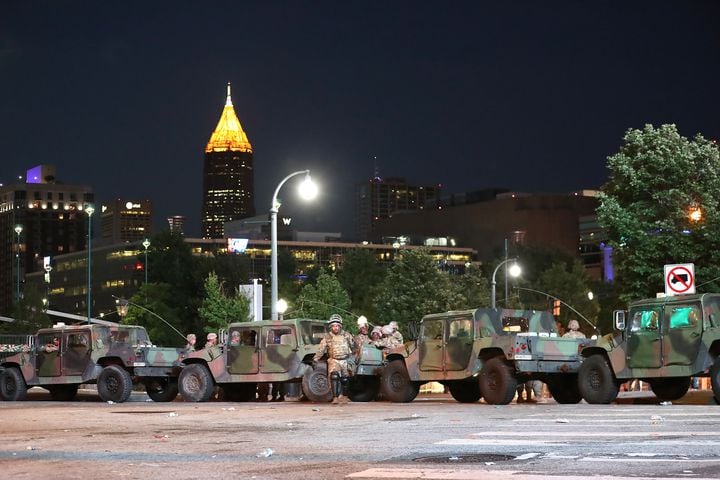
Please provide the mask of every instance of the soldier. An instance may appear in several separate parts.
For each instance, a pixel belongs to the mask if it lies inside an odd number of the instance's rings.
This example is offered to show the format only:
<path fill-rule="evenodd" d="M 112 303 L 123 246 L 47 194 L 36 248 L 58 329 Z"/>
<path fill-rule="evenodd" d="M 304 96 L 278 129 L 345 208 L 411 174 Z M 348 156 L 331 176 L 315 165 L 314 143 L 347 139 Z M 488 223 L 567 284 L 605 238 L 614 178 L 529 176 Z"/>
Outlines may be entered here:
<path fill-rule="evenodd" d="M 371 332 L 370 335 L 370 343 L 375 344 L 377 347 L 376 343 L 381 340 L 382 336 L 381 328 L 379 326 L 375 326 Z"/>
<path fill-rule="evenodd" d="M 205 347 L 208 348 L 212 347 L 217 345 L 217 334 L 215 333 L 208 333 L 206 339 L 206 343 Z"/>
<path fill-rule="evenodd" d="M 390 327 L 392 327 L 393 331 L 392 335 L 398 345 L 402 345 L 404 342 L 403 336 L 402 335 L 399 331 L 398 327 L 398 323 L 395 321 L 391 321 L 389 324 Z"/>
<path fill-rule="evenodd" d="M 195 333 L 191 333 L 186 336 L 187 343 L 185 347 L 186 352 L 189 353 L 195 351 L 196 347 L 196 341 L 197 341 Z"/>
<path fill-rule="evenodd" d="M 326 333 L 319 345 L 318 350 L 313 359 L 313 365 L 327 354 L 328 372 L 334 399 L 332 403 L 346 402 L 343 392 L 343 386 L 347 385 L 349 377 L 352 373 L 349 363 L 356 349 L 356 344 L 352 336 L 348 333 L 342 330 L 342 319 L 339 314 L 334 314 L 329 318 L 330 332 Z"/>
<path fill-rule="evenodd" d="M 368 320 L 364 317 L 360 317 L 358 320 L 358 329 L 359 333 L 356 337 L 356 343 L 358 344 L 358 348 L 361 349 L 363 344 L 371 343 L 370 338 L 368 332 Z"/>
<path fill-rule="evenodd" d="M 580 325 L 579 327 L 579 322 L 575 319 L 571 319 L 568 323 L 568 331 L 562 336 L 569 338 L 586 338 L 585 334 L 579 331 Z"/>

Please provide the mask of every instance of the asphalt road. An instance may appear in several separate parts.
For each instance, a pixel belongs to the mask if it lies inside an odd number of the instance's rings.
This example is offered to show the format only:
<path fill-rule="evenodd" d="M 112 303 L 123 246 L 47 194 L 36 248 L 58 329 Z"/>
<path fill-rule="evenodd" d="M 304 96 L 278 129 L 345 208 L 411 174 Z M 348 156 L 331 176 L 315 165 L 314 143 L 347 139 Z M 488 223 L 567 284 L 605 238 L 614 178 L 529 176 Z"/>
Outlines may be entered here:
<path fill-rule="evenodd" d="M 123 404 L 102 403 L 90 392 L 83 392 L 77 402 L 50 402 L 42 389 L 35 389 L 27 402 L 0 402 L 0 470 L 3 478 L 86 478 L 190 479 L 201 478 L 302 479 L 500 479 L 526 480 L 557 479 L 720 478 L 720 406 L 713 403 L 710 392 L 692 392 L 672 405 L 662 405 L 649 393 L 625 393 L 612 405 L 513 404 L 505 406 L 457 403 L 445 395 L 422 396 L 407 405 L 379 402 L 337 405 L 288 401 L 281 403 L 150 403 L 144 394 L 133 394 L 131 401 Z"/>

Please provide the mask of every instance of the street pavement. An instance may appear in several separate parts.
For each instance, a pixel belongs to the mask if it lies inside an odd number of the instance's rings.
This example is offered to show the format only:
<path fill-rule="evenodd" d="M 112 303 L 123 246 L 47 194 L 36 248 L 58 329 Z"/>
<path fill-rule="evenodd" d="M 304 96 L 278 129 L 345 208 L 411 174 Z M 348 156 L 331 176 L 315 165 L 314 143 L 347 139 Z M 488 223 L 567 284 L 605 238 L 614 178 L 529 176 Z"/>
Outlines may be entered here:
<path fill-rule="evenodd" d="M 581 479 L 720 478 L 720 409 L 708 391 L 692 392 L 679 401 L 663 405 L 649 392 L 626 392 L 612 405 L 559 405 L 554 402 L 495 406 L 482 403 L 460 404 L 445 395 L 424 395 L 409 404 L 378 402 L 336 405 L 289 401 L 281 403 L 152 403 L 142 394 L 134 393 L 128 404 L 106 404 L 89 392 L 82 392 L 79 402 L 49 402 L 41 389 L 36 391 L 27 402 L 0 402 L 0 470 L 5 478 L 168 478 L 335 479 L 498 479 L 531 480 Z"/>

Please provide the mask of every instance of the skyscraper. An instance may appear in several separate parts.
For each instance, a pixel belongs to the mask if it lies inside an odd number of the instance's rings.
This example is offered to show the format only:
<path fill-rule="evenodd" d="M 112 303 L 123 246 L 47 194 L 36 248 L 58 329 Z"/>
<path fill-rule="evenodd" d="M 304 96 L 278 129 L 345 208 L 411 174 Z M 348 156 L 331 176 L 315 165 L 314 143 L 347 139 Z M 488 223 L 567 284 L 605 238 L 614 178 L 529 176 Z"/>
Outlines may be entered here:
<path fill-rule="evenodd" d="M 104 244 L 140 241 L 151 236 L 151 225 L 152 205 L 150 200 L 130 200 L 117 198 L 101 205 L 101 239 Z"/>
<path fill-rule="evenodd" d="M 204 173 L 203 180 L 202 237 L 207 238 L 222 238 L 224 222 L 255 216 L 254 195 L 253 152 L 252 147 L 239 121 L 232 104 L 230 86 L 228 82 L 226 103 L 219 121 L 205 149 Z"/>
<path fill-rule="evenodd" d="M 27 171 L 26 178 L 14 184 L 0 186 L 0 313 L 9 314 L 16 298 L 22 296 L 25 274 L 43 270 L 45 257 L 81 251 L 87 247 L 88 216 L 83 210 L 94 201 L 94 194 L 89 186 L 63 184 L 55 181 L 55 168 L 51 165 L 40 165 Z"/>

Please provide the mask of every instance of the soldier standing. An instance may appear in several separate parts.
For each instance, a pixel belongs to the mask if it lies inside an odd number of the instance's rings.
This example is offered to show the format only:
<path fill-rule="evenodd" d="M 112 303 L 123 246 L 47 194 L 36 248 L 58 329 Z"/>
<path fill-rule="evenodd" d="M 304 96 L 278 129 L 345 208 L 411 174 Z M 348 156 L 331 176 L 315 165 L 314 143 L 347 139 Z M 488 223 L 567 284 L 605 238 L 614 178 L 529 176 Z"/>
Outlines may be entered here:
<path fill-rule="evenodd" d="M 352 336 L 348 333 L 342 330 L 342 320 L 341 316 L 337 314 L 332 314 L 329 321 L 330 332 L 326 333 L 319 345 L 319 348 L 313 359 L 313 365 L 327 354 L 328 374 L 334 398 L 332 403 L 345 402 L 346 400 L 343 394 L 343 386 L 347 385 L 348 378 L 352 373 L 349 367 L 350 358 L 354 353 L 356 349 L 356 344 Z"/>

